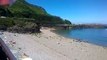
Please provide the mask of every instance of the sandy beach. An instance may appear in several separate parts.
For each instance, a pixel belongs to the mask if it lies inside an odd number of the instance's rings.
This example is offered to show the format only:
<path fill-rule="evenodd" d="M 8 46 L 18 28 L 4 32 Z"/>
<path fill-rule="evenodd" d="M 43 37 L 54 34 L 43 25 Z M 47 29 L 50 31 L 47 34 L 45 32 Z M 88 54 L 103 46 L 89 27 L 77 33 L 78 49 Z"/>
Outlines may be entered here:
<path fill-rule="evenodd" d="M 91 44 L 84 42 L 80 42 L 73 39 L 66 38 L 57 34 L 56 34 L 50 30 L 53 30 L 48 28 L 46 29 L 41 29 L 42 33 L 38 34 L 20 34 L 16 33 L 4 32 L 4 34 L 6 42 L 8 42 L 11 47 L 17 50 L 19 55 L 20 55 L 21 58 L 28 57 L 32 58 L 32 60 L 107 60 L 107 48 L 105 47 L 103 47 Z"/>

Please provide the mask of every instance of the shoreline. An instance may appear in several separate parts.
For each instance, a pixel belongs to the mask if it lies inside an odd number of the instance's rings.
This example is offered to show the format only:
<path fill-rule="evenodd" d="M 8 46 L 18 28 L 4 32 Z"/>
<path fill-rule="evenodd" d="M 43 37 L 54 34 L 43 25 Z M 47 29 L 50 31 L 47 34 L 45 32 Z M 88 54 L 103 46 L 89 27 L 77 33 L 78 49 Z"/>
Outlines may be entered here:
<path fill-rule="evenodd" d="M 77 38 L 69 37 L 59 34 L 57 30 L 59 29 L 54 29 L 50 32 L 56 33 L 56 34 L 64 37 L 72 40 L 72 39 L 76 42 L 82 42 L 87 43 L 98 46 L 105 48 L 107 48 L 107 46 L 95 44 L 96 43 L 89 42 L 84 39 L 85 40 Z"/>
<path fill-rule="evenodd" d="M 14 33 L 4 32 L 4 36 L 7 38 L 5 38 L 10 45 L 14 45 L 12 47 L 16 49 L 18 52 L 19 50 L 20 55 L 22 58 L 26 56 L 27 57 L 33 58 L 31 59 L 34 60 L 106 60 L 107 58 L 107 48 L 105 48 L 101 46 L 99 46 L 85 42 L 79 42 L 74 39 L 70 39 L 59 35 L 51 31 L 53 29 L 49 28 L 46 28 L 48 29 L 41 29 L 42 33 L 38 34 L 22 34 Z M 15 42 L 15 44 L 12 44 L 12 42 Z"/>

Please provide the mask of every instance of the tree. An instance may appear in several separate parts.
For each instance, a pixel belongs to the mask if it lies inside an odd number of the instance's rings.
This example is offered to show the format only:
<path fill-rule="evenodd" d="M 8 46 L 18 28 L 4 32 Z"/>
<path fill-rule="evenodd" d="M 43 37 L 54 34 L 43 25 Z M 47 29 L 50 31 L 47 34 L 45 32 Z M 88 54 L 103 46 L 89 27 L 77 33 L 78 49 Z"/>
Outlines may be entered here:
<path fill-rule="evenodd" d="M 65 24 L 72 24 L 70 21 L 65 19 L 65 21 L 64 19 Z"/>

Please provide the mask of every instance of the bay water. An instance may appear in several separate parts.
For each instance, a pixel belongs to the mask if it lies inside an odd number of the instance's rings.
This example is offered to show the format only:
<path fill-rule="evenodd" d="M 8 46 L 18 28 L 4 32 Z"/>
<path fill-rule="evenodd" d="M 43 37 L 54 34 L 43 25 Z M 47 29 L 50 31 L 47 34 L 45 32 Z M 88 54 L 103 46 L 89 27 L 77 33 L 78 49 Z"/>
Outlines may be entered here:
<path fill-rule="evenodd" d="M 64 36 L 65 37 L 76 39 L 82 41 L 83 41 L 97 45 L 98 45 L 102 46 L 107 47 L 107 29 L 71 29 L 67 30 L 57 30 L 56 33 L 57 33 Z"/>

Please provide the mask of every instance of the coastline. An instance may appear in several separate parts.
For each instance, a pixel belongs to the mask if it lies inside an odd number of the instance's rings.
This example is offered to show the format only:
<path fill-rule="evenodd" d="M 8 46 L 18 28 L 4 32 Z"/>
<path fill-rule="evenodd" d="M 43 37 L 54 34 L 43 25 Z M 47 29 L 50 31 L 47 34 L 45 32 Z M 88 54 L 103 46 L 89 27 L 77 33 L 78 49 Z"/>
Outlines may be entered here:
<path fill-rule="evenodd" d="M 54 29 L 54 30 L 52 30 L 52 32 L 62 36 L 66 38 L 72 39 L 75 40 L 76 42 L 85 42 L 85 43 L 88 43 L 93 45 L 96 45 L 96 46 L 101 46 L 101 47 L 107 48 L 107 45 L 101 45 L 101 44 L 98 44 L 101 43 L 100 41 L 99 43 L 93 43 L 92 41 L 90 42 L 89 39 L 85 39 L 85 38 L 84 39 L 81 39 L 81 38 L 74 38 L 74 37 L 72 37 L 72 35 L 71 36 L 65 35 L 66 33 L 65 32 L 66 30 L 64 30 L 64 33 L 59 31 L 63 31 L 61 29 Z M 97 40 L 97 39 L 94 39 L 94 40 Z M 69 29 L 67 31 L 69 31 Z M 106 30 L 106 29 L 104 28 Z M 70 31 L 72 31 L 70 30 Z M 88 28 L 89 29 L 89 28 Z M 65 33 L 65 34 L 64 33 Z M 73 33 L 72 33 L 73 34 Z M 106 36 L 106 35 L 105 35 Z M 102 39 L 103 40 L 103 39 Z"/>
<path fill-rule="evenodd" d="M 41 29 L 42 33 L 38 34 L 22 34 L 14 33 L 4 32 L 4 36 L 7 38 L 5 38 L 6 42 L 7 42 L 14 48 L 18 51 L 19 51 L 21 58 L 26 57 L 24 56 L 32 58 L 32 60 L 106 60 L 107 58 L 107 48 L 105 47 L 103 47 L 87 43 L 88 42 L 79 42 L 78 40 L 72 39 L 67 38 L 57 34 L 51 31 L 52 30 L 54 29 L 52 28 L 47 28 L 45 29 Z M 15 44 L 11 43 L 14 42 L 15 42 Z"/>

